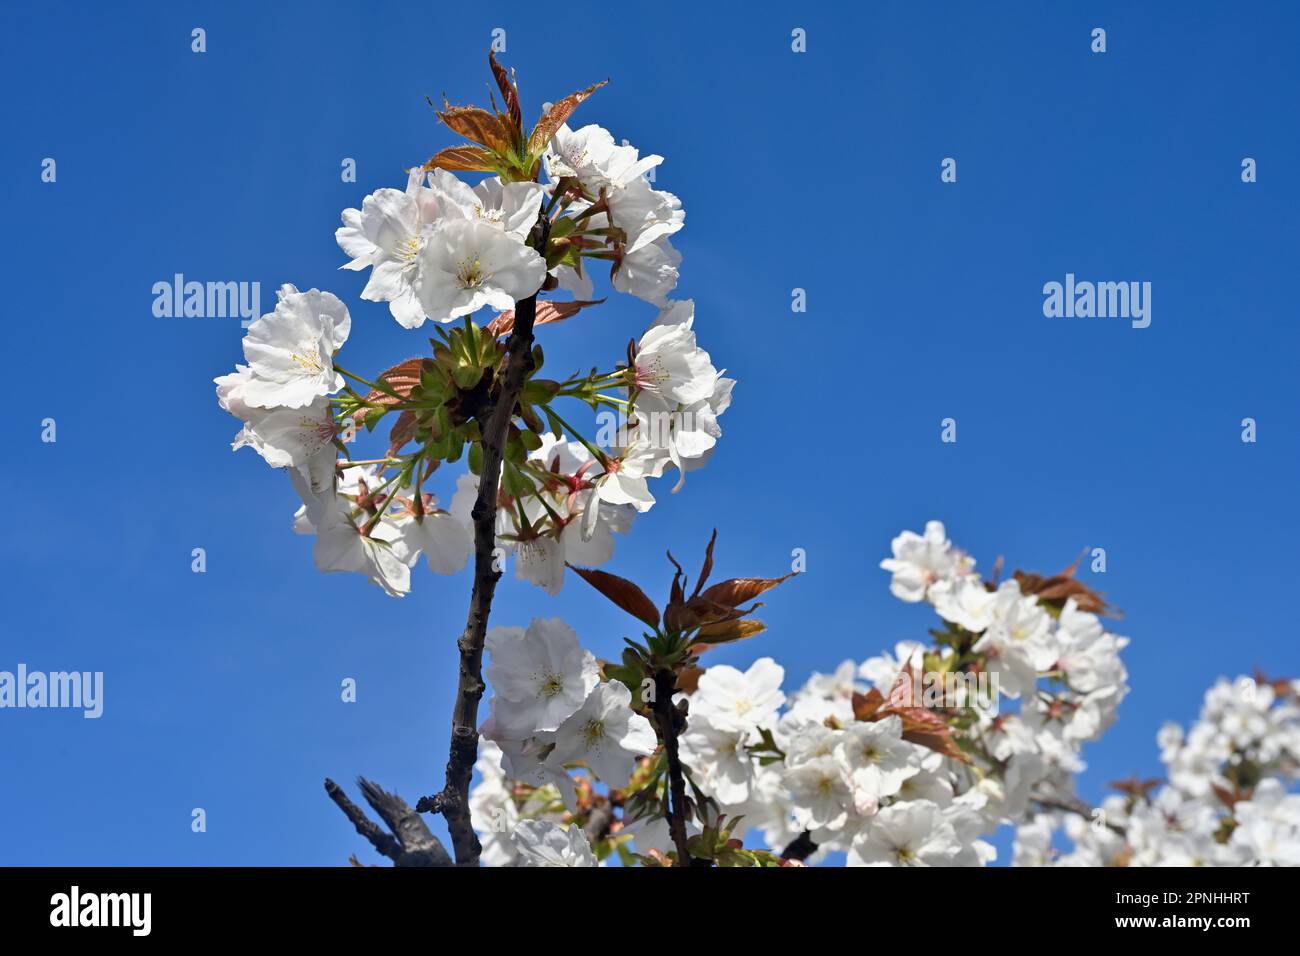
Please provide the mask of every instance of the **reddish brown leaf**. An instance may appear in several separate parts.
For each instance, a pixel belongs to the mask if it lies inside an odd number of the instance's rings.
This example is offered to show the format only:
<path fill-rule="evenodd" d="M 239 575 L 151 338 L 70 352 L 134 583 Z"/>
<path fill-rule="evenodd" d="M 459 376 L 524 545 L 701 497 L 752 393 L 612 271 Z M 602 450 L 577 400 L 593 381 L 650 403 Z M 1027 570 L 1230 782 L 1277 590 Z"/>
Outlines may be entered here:
<path fill-rule="evenodd" d="M 495 58 L 494 51 L 490 50 L 489 55 L 490 66 L 506 105 L 512 123 L 522 139 L 522 117 L 517 88 L 511 77 L 504 67 L 498 64 Z"/>
<path fill-rule="evenodd" d="M 701 571 L 692 595 L 694 597 L 699 595 L 701 590 L 706 582 L 713 566 L 713 553 L 717 536 L 717 531 L 715 527 L 712 533 L 711 537 L 706 549 L 705 559 L 701 568 Z"/>
<path fill-rule="evenodd" d="M 1124 780 L 1114 781 L 1109 785 L 1114 789 L 1130 796 L 1145 797 L 1162 782 L 1158 779 L 1139 780 L 1135 775 Z"/>
<path fill-rule="evenodd" d="M 684 579 L 684 573 L 680 565 L 672 555 L 670 550 L 666 556 L 675 569 L 673 580 L 670 589 L 669 605 L 680 605 L 684 604 L 685 598 L 682 582 Z"/>
<path fill-rule="evenodd" d="M 657 628 L 659 623 L 659 611 L 647 596 L 631 581 L 609 573 L 593 569 L 587 569 L 568 565 L 574 571 L 595 588 L 623 610 L 646 623 L 653 628 Z"/>
<path fill-rule="evenodd" d="M 735 607 L 775 587 L 799 572 L 792 572 L 779 578 L 768 579 L 756 578 L 739 578 L 731 579 L 709 587 L 699 595 L 704 600 L 731 607 Z"/>
<path fill-rule="evenodd" d="M 595 84 L 586 89 L 569 95 L 553 105 L 539 120 L 528 141 L 527 148 L 530 155 L 539 155 L 544 151 L 557 130 L 563 125 L 576 108 L 596 90 L 608 82 L 607 80 Z"/>
<path fill-rule="evenodd" d="M 463 145 L 443 149 L 428 160 L 423 167 L 426 171 L 437 169 L 442 169 L 450 171 L 494 171 L 497 164 L 489 151 L 473 146 Z"/>
<path fill-rule="evenodd" d="M 1095 592 L 1074 577 L 1085 551 L 1072 564 L 1059 574 L 1047 578 L 1032 572 L 1015 571 L 1013 576 L 1020 586 L 1022 593 L 1035 595 L 1042 601 L 1063 606 L 1069 598 L 1074 598 L 1080 610 L 1115 618 L 1123 616 L 1108 605 L 1102 594 Z"/>
<path fill-rule="evenodd" d="M 1231 790 L 1216 784 L 1211 784 L 1212 791 L 1231 813 L 1236 802 L 1249 801 L 1253 796 L 1253 788 L 1242 789 L 1239 784 L 1235 784 Z"/>
<path fill-rule="evenodd" d="M 685 607 L 693 613 L 701 624 L 719 623 L 732 620 L 744 616 L 744 613 L 728 605 L 717 603 L 700 596 L 688 599 L 685 603 Z M 751 611 L 762 604 L 757 604 L 746 610 Z"/>
<path fill-rule="evenodd" d="M 946 756 L 964 763 L 971 763 L 970 757 L 958 747 L 949 727 L 943 734 L 930 734 L 919 731 L 904 731 L 902 736 L 904 740 L 920 745 Z"/>
<path fill-rule="evenodd" d="M 390 432 L 389 439 L 390 444 L 387 453 L 389 457 L 393 456 L 405 445 L 414 438 L 418 427 L 418 422 L 415 412 L 407 410 L 400 413 Z"/>
<path fill-rule="evenodd" d="M 888 708 L 889 714 L 899 716 L 905 733 L 910 731 L 938 735 L 951 734 L 951 729 L 944 718 L 934 711 L 923 707 L 903 707 L 899 708 Z"/>
<path fill-rule="evenodd" d="M 902 738 L 962 762 L 969 763 L 970 759 L 957 745 L 952 729 L 941 715 L 922 707 L 890 707 L 877 711 L 872 719 L 878 720 L 897 715 L 902 721 Z"/>
<path fill-rule="evenodd" d="M 874 715 L 885 705 L 885 699 L 878 689 L 872 688 L 866 695 L 854 691 L 852 698 L 852 706 L 855 719 L 861 721 L 872 720 Z"/>
<path fill-rule="evenodd" d="M 916 685 L 917 679 L 911 668 L 904 667 L 898 674 L 891 685 L 886 702 L 889 708 L 902 708 L 915 706 L 917 700 Z"/>
<path fill-rule="evenodd" d="M 604 298 L 597 300 L 576 300 L 557 302 L 546 300 L 537 302 L 534 327 L 546 324 L 562 321 L 576 314 L 584 308 L 604 303 Z M 498 314 L 487 326 L 487 331 L 496 337 L 507 335 L 514 329 L 514 309 Z"/>
<path fill-rule="evenodd" d="M 422 368 L 427 360 L 421 357 L 415 357 L 406 360 L 386 370 L 379 375 L 378 379 L 386 384 L 401 397 L 399 398 L 378 389 L 372 389 L 366 397 L 366 401 L 390 407 L 409 397 L 413 388 L 419 384 Z M 369 410 L 363 407 L 354 412 L 354 420 L 361 421 Z"/>
<path fill-rule="evenodd" d="M 897 674 L 887 697 L 874 688 L 866 695 L 854 693 L 853 700 L 855 719 L 875 721 L 898 715 L 902 723 L 902 738 L 962 762 L 970 763 L 969 757 L 958 747 L 951 727 L 943 715 L 931 709 L 916 705 L 916 683 L 918 676 L 911 668 L 905 667 Z"/>
<path fill-rule="evenodd" d="M 1257 686 L 1270 686 L 1279 699 L 1288 699 L 1295 696 L 1291 679 L 1285 678 L 1271 679 L 1258 667 L 1254 667 L 1254 680 Z"/>
<path fill-rule="evenodd" d="M 664 629 L 668 632 L 684 632 L 696 628 L 700 625 L 700 621 L 696 614 L 684 604 L 670 602 L 664 610 L 663 619 Z"/>
<path fill-rule="evenodd" d="M 503 154 L 509 151 L 513 144 L 513 139 L 508 129 L 504 127 L 496 115 L 480 108 L 468 106 L 453 106 L 437 113 L 439 119 L 451 129 L 470 140 L 495 152 Z"/>
<path fill-rule="evenodd" d="M 704 647 L 743 640 L 764 632 L 767 628 L 762 622 L 751 619 L 738 619 L 705 625 L 699 629 L 693 643 L 697 646 Z"/>
<path fill-rule="evenodd" d="M 693 694 L 697 690 L 700 677 L 705 673 L 705 669 L 698 667 L 684 667 L 677 671 L 677 685 L 678 689 L 687 694 Z"/>

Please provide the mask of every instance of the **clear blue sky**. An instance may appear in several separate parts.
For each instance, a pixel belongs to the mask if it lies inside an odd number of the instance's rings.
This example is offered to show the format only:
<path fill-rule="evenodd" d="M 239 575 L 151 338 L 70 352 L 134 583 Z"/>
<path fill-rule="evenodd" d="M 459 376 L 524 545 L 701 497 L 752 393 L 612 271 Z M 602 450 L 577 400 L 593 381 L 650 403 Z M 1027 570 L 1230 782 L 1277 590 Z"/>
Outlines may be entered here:
<path fill-rule="evenodd" d="M 336 291 L 353 311 L 348 367 L 376 371 L 420 350 L 424 340 L 358 297 L 366 276 L 339 271 L 338 213 L 454 139 L 435 123 L 424 95 L 483 100 L 490 30 L 503 26 L 530 117 L 547 101 L 608 76 L 613 80 L 577 115 L 666 158 L 657 182 L 684 200 L 682 297 L 695 297 L 700 340 L 740 381 L 716 459 L 640 521 L 607 568 L 667 589 L 665 547 L 693 564 L 715 524 L 720 575 L 782 573 L 795 546 L 807 549 L 809 573 L 770 596 L 767 634 L 712 658 L 741 665 L 767 654 L 785 664 L 788 684 L 924 633 L 934 617 L 891 598 L 879 563 L 893 534 L 939 517 L 987 570 L 1001 553 L 1011 567 L 1058 571 L 1086 546 L 1107 548 L 1109 573 L 1092 581 L 1124 609 L 1132 692 L 1081 781 L 1090 799 L 1115 777 L 1159 772 L 1154 735 L 1163 719 L 1191 720 L 1206 686 L 1223 673 L 1300 671 L 1292 627 L 1297 525 L 1296 257 L 1300 139 L 1294 5 L 970 4 L 628 4 L 565 20 L 548 5 L 145 3 L 122 5 L 6 4 L 0 34 L 0 78 L 6 91 L 0 154 L 8 210 L 5 447 L 0 668 L 104 670 L 106 713 L 96 722 L 65 711 L 0 711 L 0 864 L 342 864 L 352 851 L 375 862 L 320 787 L 362 773 L 412 800 L 440 786 L 468 579 L 417 574 L 415 594 L 395 602 L 357 577 L 318 574 L 308 539 L 290 533 L 295 494 L 252 453 L 227 450 L 237 424 L 217 408 L 210 379 L 234 366 L 243 330 L 234 318 L 154 318 L 152 284 L 172 278 L 261 282 L 266 309 L 281 282 Z M 495 623 L 561 614 L 596 654 L 616 654 L 628 622 L 575 579 L 557 599 L 509 578 L 500 587 Z M 555 369 L 608 365 L 653 316 L 653 308 L 623 297 L 540 336 Z M 1041 287 L 1065 276 L 1153 283 L 1153 325 L 1141 331 L 1115 320 L 1044 318 Z M 958 444 L 940 444 L 939 421 L 957 418 Z M 359 703 L 339 702 L 343 677 L 359 681 Z M 808 313 L 790 313 L 791 288 L 807 288 Z M 939 182 L 942 158 L 958 159 L 958 183 Z M 1108 30 L 1108 53 L 1089 52 L 1094 26 Z M 1259 442 L 1242 444 L 1239 422 L 1257 418 Z M 808 53 L 790 52 L 791 28 L 807 29 Z M 208 833 L 190 832 L 191 808 L 207 809 Z M 191 28 L 206 28 L 208 52 L 191 53 Z M 1239 180 L 1245 156 L 1258 160 L 1258 183 Z M 57 444 L 40 443 L 44 417 L 57 419 Z M 190 572 L 194 547 L 207 549 L 207 573 Z M 357 160 L 358 182 L 340 181 L 343 158 Z M 41 183 L 43 158 L 57 159 L 57 182 Z"/>

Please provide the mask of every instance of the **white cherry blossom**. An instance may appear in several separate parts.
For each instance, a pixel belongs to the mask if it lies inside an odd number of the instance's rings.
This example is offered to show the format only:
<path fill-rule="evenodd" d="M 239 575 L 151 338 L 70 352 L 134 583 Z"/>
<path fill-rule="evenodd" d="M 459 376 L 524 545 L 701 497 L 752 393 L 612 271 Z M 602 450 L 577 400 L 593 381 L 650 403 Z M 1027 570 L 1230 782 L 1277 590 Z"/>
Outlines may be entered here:
<path fill-rule="evenodd" d="M 439 219 L 440 207 L 437 194 L 424 185 L 425 172 L 417 166 L 410 171 L 406 191 L 385 187 L 365 197 L 361 209 L 347 208 L 342 215 L 344 226 L 336 231 L 337 243 L 352 260 L 341 267 L 355 271 L 372 268 L 371 276 L 360 296 L 367 301 L 388 302 L 392 314 L 404 327 L 411 328 L 423 323 L 424 312 L 415 292 L 419 255 L 431 226 Z"/>
<path fill-rule="evenodd" d="M 347 307 L 333 294 L 313 289 L 302 293 L 289 284 L 279 290 L 279 299 L 275 310 L 250 324 L 242 345 L 250 374 L 239 387 L 238 396 L 243 405 L 253 408 L 301 408 L 344 387 L 344 379 L 333 367 L 333 356 L 349 336 L 351 324 Z"/>
<path fill-rule="evenodd" d="M 575 632 L 563 620 L 535 618 L 526 629 L 515 627 L 495 627 L 488 633 L 485 644 L 490 660 L 486 675 L 494 690 L 492 714 L 497 728 L 507 737 L 522 739 L 537 732 L 554 731 L 582 706 L 599 680 L 599 669 L 595 658 L 581 647 Z"/>
<path fill-rule="evenodd" d="M 785 698 L 781 688 L 785 670 L 771 658 L 765 657 L 755 661 L 744 673 L 725 664 L 708 668 L 700 678 L 697 690 L 691 700 L 691 715 L 705 717 L 718 728 L 740 731 L 772 725 Z"/>
<path fill-rule="evenodd" d="M 631 692 L 621 682 L 607 682 L 596 685 L 580 708 L 557 729 L 554 759 L 562 763 L 580 761 L 586 764 L 599 779 L 613 787 L 624 787 L 633 771 L 637 757 L 652 754 L 657 747 L 657 737 L 648 720 L 631 710 Z"/>
<path fill-rule="evenodd" d="M 532 819 L 521 821 L 514 826 L 513 837 L 521 867 L 594 867 L 599 864 L 581 828 L 575 825 L 566 827 L 550 821 Z"/>
<path fill-rule="evenodd" d="M 517 301 L 536 293 L 546 276 L 546 264 L 537 252 L 500 227 L 482 219 L 461 219 L 444 223 L 428 234 L 417 259 L 416 293 L 424 312 L 411 327 L 420 326 L 426 316 L 440 322 L 448 322 L 459 316 L 473 313 L 487 305 L 502 311 L 512 309 Z"/>

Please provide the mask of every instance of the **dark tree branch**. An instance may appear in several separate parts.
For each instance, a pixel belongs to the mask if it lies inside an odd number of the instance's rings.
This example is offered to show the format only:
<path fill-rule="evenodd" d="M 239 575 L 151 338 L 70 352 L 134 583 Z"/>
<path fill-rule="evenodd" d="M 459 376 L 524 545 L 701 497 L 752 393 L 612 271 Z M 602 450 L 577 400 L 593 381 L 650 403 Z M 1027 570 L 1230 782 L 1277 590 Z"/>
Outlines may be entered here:
<path fill-rule="evenodd" d="M 327 793 L 353 824 L 359 834 L 367 839 L 380 854 L 394 861 L 401 855 L 401 849 L 399 842 L 367 817 L 364 811 L 351 801 L 338 785 L 332 779 L 326 778 L 324 785 Z"/>
<path fill-rule="evenodd" d="M 452 865 L 451 857 L 416 812 L 399 796 L 391 794 L 364 778 L 358 778 L 358 783 L 366 800 L 393 833 L 388 833 L 368 818 L 364 811 L 349 799 L 335 782 L 327 778 L 325 782 L 326 792 L 353 824 L 359 834 L 366 838 L 379 853 L 401 867 L 435 867 Z"/>
<path fill-rule="evenodd" d="M 1080 802 L 1072 802 L 1061 799 L 1032 795 L 1031 799 L 1041 807 L 1076 814 L 1094 823 L 1096 819 L 1093 815 L 1093 809 Z M 1122 837 L 1126 837 L 1126 828 L 1110 822 L 1105 818 L 1103 810 L 1102 824 L 1116 834 Z"/>
<path fill-rule="evenodd" d="M 609 803 L 603 803 L 592 810 L 583 828 L 585 835 L 590 843 L 594 844 L 607 836 L 614 821 L 614 806 Z"/>
<path fill-rule="evenodd" d="M 814 854 L 819 847 L 812 839 L 808 831 L 803 831 L 799 836 L 789 843 L 781 853 L 781 859 L 786 860 L 803 861 Z"/>
<path fill-rule="evenodd" d="M 664 747 L 669 777 L 669 799 L 665 801 L 665 813 L 678 858 L 676 866 L 687 867 L 697 864 L 688 850 L 685 781 L 679 754 L 678 736 L 685 728 L 685 719 L 672 700 L 676 689 L 676 675 L 669 669 L 657 671 L 655 678 L 655 696 L 653 710 Z"/>
<path fill-rule="evenodd" d="M 535 295 L 516 303 L 513 331 L 508 339 L 500 387 L 479 419 L 484 453 L 478 489 L 471 513 L 475 544 L 473 586 L 466 625 L 458 644 L 460 656 L 458 686 L 452 721 L 450 748 L 443 791 L 419 801 L 417 811 L 441 813 L 447 821 L 457 866 L 477 866 L 482 847 L 470 821 L 468 794 L 478 747 L 478 709 L 485 687 L 481 673 L 484 642 L 495 589 L 501 575 L 494 552 L 496 545 L 495 532 L 499 480 L 509 428 L 524 381 L 533 367 L 532 349 L 536 302 Z"/>

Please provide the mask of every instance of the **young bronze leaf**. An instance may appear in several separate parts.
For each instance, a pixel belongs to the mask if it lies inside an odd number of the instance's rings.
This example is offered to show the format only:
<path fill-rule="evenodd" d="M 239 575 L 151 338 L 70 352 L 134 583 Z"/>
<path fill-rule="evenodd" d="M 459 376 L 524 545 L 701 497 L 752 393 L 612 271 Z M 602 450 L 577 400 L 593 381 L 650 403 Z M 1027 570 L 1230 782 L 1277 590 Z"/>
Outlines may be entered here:
<path fill-rule="evenodd" d="M 705 600 L 727 606 L 735 607 L 775 587 L 798 573 L 792 572 L 784 576 L 772 579 L 750 578 L 741 578 L 731 579 L 709 587 L 699 595 Z"/>
<path fill-rule="evenodd" d="M 898 673 L 891 685 L 886 702 L 890 708 L 899 708 L 912 706 L 917 699 L 916 688 L 916 677 L 911 668 L 905 667 Z"/>
<path fill-rule="evenodd" d="M 455 106 L 438 112 L 439 119 L 451 129 L 468 139 L 500 154 L 508 152 L 512 145 L 512 138 L 508 129 L 504 127 L 494 114 L 477 107 Z"/>
<path fill-rule="evenodd" d="M 964 763 L 971 763 L 970 757 L 964 752 L 960 748 L 952 735 L 951 729 L 946 729 L 943 734 L 933 734 L 916 730 L 903 732 L 902 739 L 927 748 L 946 756 Z"/>
<path fill-rule="evenodd" d="M 1036 596 L 1042 601 L 1063 606 L 1069 598 L 1074 598 L 1079 609 L 1091 613 L 1117 618 L 1121 616 L 1116 609 L 1111 608 L 1101 594 L 1093 591 L 1081 582 L 1066 573 L 1047 578 L 1028 572 L 1016 571 L 1013 576 L 1019 582 L 1023 593 Z"/>
<path fill-rule="evenodd" d="M 923 707 L 907 707 L 903 708 L 889 708 L 877 712 L 875 720 L 890 716 L 899 716 L 903 726 L 902 738 L 962 762 L 969 763 L 970 759 L 958 746 L 954 738 L 952 729 L 940 715 Z"/>
<path fill-rule="evenodd" d="M 701 595 L 688 600 L 681 606 L 688 610 L 694 617 L 697 626 L 727 622 L 744 617 L 761 606 L 761 602 L 747 608 L 736 608 L 708 600 Z"/>
<path fill-rule="evenodd" d="M 1035 595 L 1042 601 L 1062 606 L 1072 597 L 1080 610 L 1118 619 L 1122 617 L 1121 613 L 1108 605 L 1102 594 L 1095 592 L 1074 577 L 1086 552 L 1086 548 L 1073 563 L 1058 574 L 1047 578 L 1031 572 L 1016 571 L 1013 576 L 1019 583 L 1022 593 Z"/>
<path fill-rule="evenodd" d="M 677 688 L 688 695 L 696 692 L 700 678 L 705 672 L 705 668 L 695 667 L 682 667 L 677 672 Z"/>
<path fill-rule="evenodd" d="M 522 116 L 517 88 L 505 68 L 498 64 L 495 58 L 494 51 L 490 50 L 489 55 L 489 63 L 495 79 L 506 104 L 510 118 L 521 140 L 522 138 Z"/>
<path fill-rule="evenodd" d="M 429 159 L 423 166 L 424 170 L 442 169 L 450 171 L 495 171 L 496 163 L 491 153 L 479 147 L 463 145 L 444 149 Z"/>
<path fill-rule="evenodd" d="M 659 611 L 648 597 L 632 582 L 619 576 L 593 569 L 580 568 L 570 564 L 569 567 L 620 608 L 654 628 L 659 626 Z"/>
<path fill-rule="evenodd" d="M 542 301 L 537 302 L 534 327 L 541 325 L 562 321 L 576 314 L 584 308 L 604 303 L 604 298 L 597 300 L 575 300 L 562 302 Z M 514 309 L 500 314 L 489 323 L 487 330 L 496 337 L 507 335 L 514 329 Z"/>
<path fill-rule="evenodd" d="M 609 81 L 605 80 L 591 86 L 586 89 L 569 95 L 553 105 L 539 120 L 532 132 L 527 145 L 530 156 L 539 156 L 544 152 L 555 133 L 566 121 L 576 108 L 596 90 Z"/>
<path fill-rule="evenodd" d="M 406 360 L 382 372 L 377 378 L 400 397 L 378 389 L 372 389 L 366 397 L 366 402 L 389 406 L 396 405 L 401 400 L 409 397 L 412 390 L 420 381 L 421 371 L 425 358 L 415 357 Z M 354 413 L 354 419 L 360 421 L 371 409 L 362 407 Z"/>
<path fill-rule="evenodd" d="M 689 631 L 699 627 L 701 622 L 695 612 L 683 604 L 670 601 L 665 608 L 663 616 L 664 629 L 669 633 Z"/>
<path fill-rule="evenodd" d="M 401 413 L 390 432 L 387 456 L 392 457 L 405 445 L 414 438 L 418 427 L 418 421 L 414 411 L 406 410 Z"/>
<path fill-rule="evenodd" d="M 1134 775 L 1124 780 L 1110 782 L 1110 787 L 1129 796 L 1145 798 L 1163 782 L 1156 778 L 1141 780 Z"/>
<path fill-rule="evenodd" d="M 699 595 L 712 570 L 713 564 L 713 553 L 717 536 L 717 531 L 715 527 L 712 533 L 710 540 L 706 548 L 706 553 L 696 585 L 692 593 L 692 598 Z"/>
<path fill-rule="evenodd" d="M 856 692 L 852 693 L 852 706 L 855 719 L 861 721 L 874 720 L 874 715 L 884 706 L 885 702 L 884 696 L 876 688 L 872 688 L 866 695 Z"/>
<path fill-rule="evenodd" d="M 708 646 L 738 641 L 752 637 L 765 631 L 766 627 L 762 622 L 751 619 L 742 619 L 709 624 L 700 628 L 692 643 L 696 645 Z"/>

